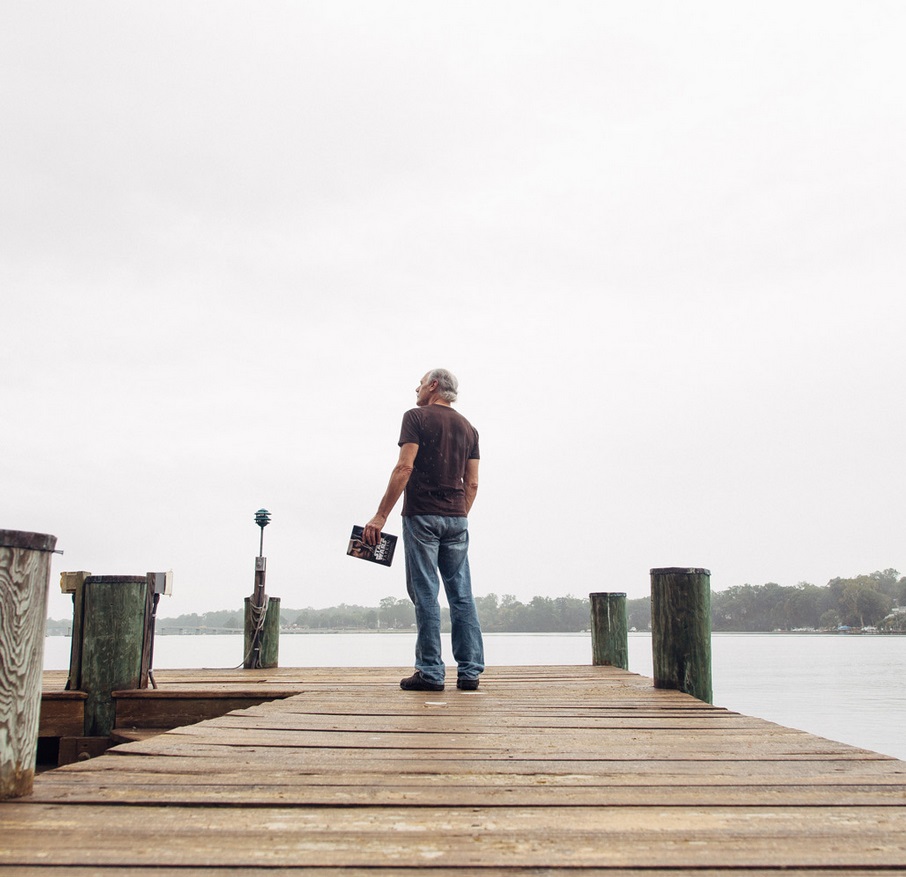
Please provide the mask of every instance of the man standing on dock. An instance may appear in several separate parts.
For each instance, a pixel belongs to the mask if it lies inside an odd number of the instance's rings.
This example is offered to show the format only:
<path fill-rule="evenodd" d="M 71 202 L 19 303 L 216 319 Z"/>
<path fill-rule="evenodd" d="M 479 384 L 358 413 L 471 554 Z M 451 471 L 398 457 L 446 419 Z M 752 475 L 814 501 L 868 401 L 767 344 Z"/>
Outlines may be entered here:
<path fill-rule="evenodd" d="M 407 589 L 415 607 L 417 627 L 415 674 L 400 681 L 403 690 L 436 691 L 444 690 L 445 667 L 441 654 L 438 570 L 443 581 L 450 610 L 453 655 L 457 663 L 457 687 L 470 692 L 478 689 L 480 673 L 484 670 L 483 641 L 472 592 L 468 554 L 468 515 L 478 489 L 479 440 L 477 430 L 450 405 L 457 399 L 458 380 L 446 369 L 435 369 L 424 375 L 416 389 L 418 406 L 404 413 L 399 441 L 400 455 L 376 514 L 364 527 L 364 542 L 376 546 L 385 522 L 400 496 L 405 492 L 402 514 Z"/>

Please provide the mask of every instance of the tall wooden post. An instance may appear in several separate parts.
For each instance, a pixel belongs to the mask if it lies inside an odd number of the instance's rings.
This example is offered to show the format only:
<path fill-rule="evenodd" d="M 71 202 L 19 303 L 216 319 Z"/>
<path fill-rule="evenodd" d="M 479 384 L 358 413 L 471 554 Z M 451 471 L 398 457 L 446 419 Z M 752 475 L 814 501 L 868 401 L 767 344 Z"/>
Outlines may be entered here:
<path fill-rule="evenodd" d="M 46 612 L 52 553 L 56 544 L 56 536 L 20 531 L 0 530 L 0 799 L 28 795 L 33 787 L 41 700 Z"/>
<path fill-rule="evenodd" d="M 590 605 L 593 665 L 611 665 L 628 670 L 628 639 L 626 597 L 626 593 L 615 593 L 600 592 L 589 594 Z"/>
<path fill-rule="evenodd" d="M 651 570 L 651 615 L 654 687 L 659 688 L 678 689 L 708 703 L 712 703 L 711 652 L 710 571 L 705 568 L 660 568 Z"/>
<path fill-rule="evenodd" d="M 109 736 L 115 724 L 115 705 L 112 698 L 112 691 L 139 689 L 143 681 L 143 658 L 148 617 L 150 613 L 151 598 L 146 575 L 138 576 L 89 576 L 84 583 L 84 615 L 80 689 L 86 692 L 84 732 L 86 736 Z"/>

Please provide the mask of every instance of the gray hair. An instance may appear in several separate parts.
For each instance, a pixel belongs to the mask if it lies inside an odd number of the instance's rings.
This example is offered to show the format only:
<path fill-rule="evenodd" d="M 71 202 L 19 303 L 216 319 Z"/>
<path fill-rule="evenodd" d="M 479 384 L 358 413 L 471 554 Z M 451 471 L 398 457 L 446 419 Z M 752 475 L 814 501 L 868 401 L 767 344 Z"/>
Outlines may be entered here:
<path fill-rule="evenodd" d="M 431 370 L 428 374 L 428 381 L 438 381 L 439 395 L 444 401 L 451 403 L 456 401 L 458 393 L 458 379 L 449 371 L 442 368 L 438 368 Z"/>

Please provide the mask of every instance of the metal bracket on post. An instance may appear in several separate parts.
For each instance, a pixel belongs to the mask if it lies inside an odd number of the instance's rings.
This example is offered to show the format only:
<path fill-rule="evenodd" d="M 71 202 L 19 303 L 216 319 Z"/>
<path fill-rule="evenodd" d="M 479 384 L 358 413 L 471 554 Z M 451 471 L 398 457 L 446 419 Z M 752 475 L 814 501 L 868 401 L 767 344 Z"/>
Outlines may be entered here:
<path fill-rule="evenodd" d="M 81 667 L 83 636 L 84 612 L 84 582 L 92 574 L 86 571 L 61 572 L 60 581 L 61 592 L 71 594 L 73 602 L 73 618 L 71 634 L 71 649 L 69 674 L 64 690 L 80 690 L 81 682 Z"/>
<path fill-rule="evenodd" d="M 151 601 L 151 607 L 149 612 L 145 634 L 145 642 L 143 648 L 143 660 L 142 687 L 146 687 L 149 682 L 153 689 L 158 689 L 153 673 L 153 658 L 156 617 L 160 595 L 172 595 L 173 573 L 170 569 L 166 572 L 147 572 L 148 591 Z"/>

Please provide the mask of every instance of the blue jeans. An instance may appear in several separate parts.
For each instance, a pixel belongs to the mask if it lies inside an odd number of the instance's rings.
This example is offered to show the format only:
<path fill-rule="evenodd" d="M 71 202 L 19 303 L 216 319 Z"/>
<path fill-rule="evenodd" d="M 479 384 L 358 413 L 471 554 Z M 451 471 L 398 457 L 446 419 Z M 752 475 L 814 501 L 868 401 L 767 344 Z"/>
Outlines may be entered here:
<path fill-rule="evenodd" d="M 439 590 L 438 570 L 443 581 L 450 611 L 453 653 L 460 677 L 475 678 L 484 670 L 483 640 L 472 593 L 468 553 L 469 536 L 467 518 L 427 515 L 402 518 L 407 590 L 415 608 L 417 627 L 415 666 L 425 679 L 437 683 L 444 683 L 445 667 L 441 654 Z"/>

